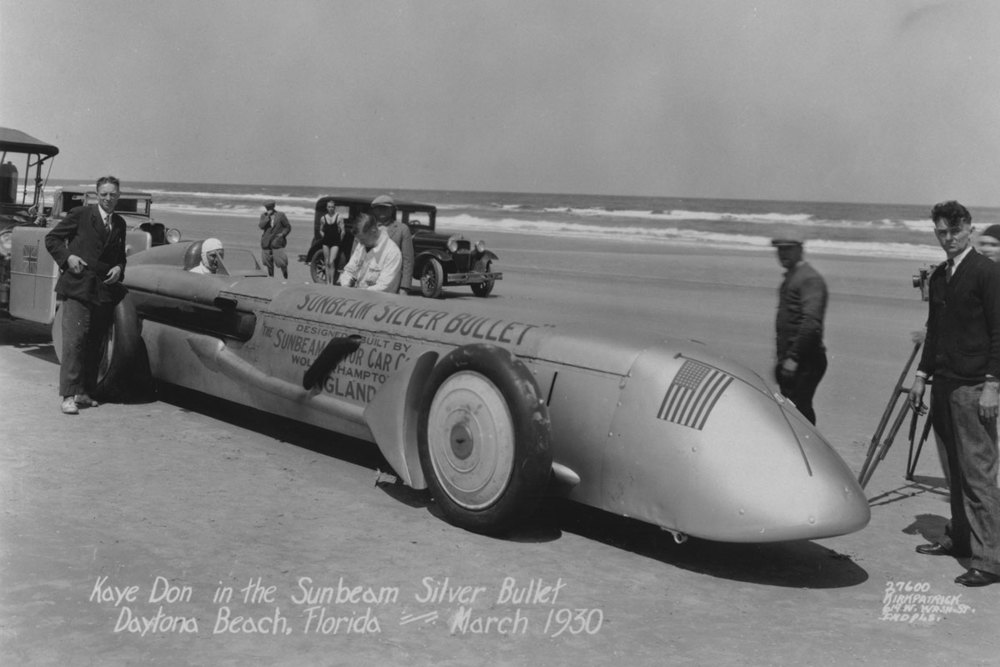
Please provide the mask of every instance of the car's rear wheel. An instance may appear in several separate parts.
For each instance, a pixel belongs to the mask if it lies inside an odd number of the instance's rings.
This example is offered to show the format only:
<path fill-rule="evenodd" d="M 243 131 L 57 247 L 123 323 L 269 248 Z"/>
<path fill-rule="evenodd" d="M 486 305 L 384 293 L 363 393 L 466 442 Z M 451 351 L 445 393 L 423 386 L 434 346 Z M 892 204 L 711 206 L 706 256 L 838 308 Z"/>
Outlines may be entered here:
<path fill-rule="evenodd" d="M 495 346 L 476 344 L 458 348 L 444 357 L 432 371 L 420 412 L 418 442 L 421 465 L 430 490 L 442 512 L 451 523 L 471 531 L 492 534 L 503 533 L 533 508 L 547 485 L 552 465 L 549 420 L 547 409 L 527 368 L 507 351 Z"/>
<path fill-rule="evenodd" d="M 495 285 L 495 281 L 491 278 L 480 283 L 472 283 L 471 286 L 472 292 L 477 296 L 482 297 L 486 297 L 490 295 Z M 486 267 L 486 272 L 490 272 L 492 266 L 488 263 Z"/>
<path fill-rule="evenodd" d="M 433 258 L 429 258 L 423 265 L 420 276 L 421 291 L 424 297 L 431 298 L 439 298 L 443 292 L 444 273 L 443 268 L 440 262 Z"/>
<path fill-rule="evenodd" d="M 312 257 L 309 263 L 310 275 L 313 282 L 317 284 L 327 284 L 326 257 L 325 250 L 321 247 Z"/>

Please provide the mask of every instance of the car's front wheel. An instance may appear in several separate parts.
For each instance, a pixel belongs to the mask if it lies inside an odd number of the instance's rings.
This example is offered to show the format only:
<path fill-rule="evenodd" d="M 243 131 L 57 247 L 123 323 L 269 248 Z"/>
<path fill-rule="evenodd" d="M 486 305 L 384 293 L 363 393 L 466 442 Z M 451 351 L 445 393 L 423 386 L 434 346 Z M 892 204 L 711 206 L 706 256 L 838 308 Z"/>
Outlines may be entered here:
<path fill-rule="evenodd" d="M 544 492 L 550 475 L 552 463 L 549 416 L 530 371 L 508 351 L 495 346 L 475 344 L 461 347 L 446 355 L 432 371 L 419 414 L 418 442 L 421 465 L 432 495 L 443 513 L 451 523 L 471 531 L 490 534 L 503 533 L 530 511 Z"/>
<path fill-rule="evenodd" d="M 420 276 L 421 291 L 424 297 L 431 298 L 439 298 L 443 292 L 444 273 L 443 268 L 440 262 L 434 258 L 430 258 L 424 264 Z"/>

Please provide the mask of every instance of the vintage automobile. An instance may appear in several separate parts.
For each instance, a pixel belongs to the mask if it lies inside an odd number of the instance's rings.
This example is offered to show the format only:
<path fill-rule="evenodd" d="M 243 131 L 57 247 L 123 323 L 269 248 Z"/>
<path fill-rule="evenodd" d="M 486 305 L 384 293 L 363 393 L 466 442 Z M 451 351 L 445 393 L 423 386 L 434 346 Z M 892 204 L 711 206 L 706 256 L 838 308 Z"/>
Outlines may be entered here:
<path fill-rule="evenodd" d="M 671 339 L 659 332 L 546 322 L 545 313 L 527 311 L 512 319 L 473 301 L 453 300 L 414 304 L 408 297 L 334 286 L 269 280 L 251 255 L 240 264 L 228 248 L 221 274 L 200 276 L 187 270 L 198 262 L 201 241 L 153 247 L 130 257 L 125 279 L 129 294 L 117 307 L 100 383 L 103 391 L 129 391 L 129 383 L 153 378 L 375 443 L 404 484 L 429 491 L 448 520 L 471 531 L 497 534 L 511 528 L 544 494 L 562 494 L 575 501 L 658 525 L 682 540 L 689 535 L 720 541 L 759 542 L 820 538 L 860 530 L 871 518 L 867 501 L 849 469 L 818 431 L 752 371 L 713 354 L 701 343 Z"/>
<path fill-rule="evenodd" d="M 0 208 L 0 311 L 8 312 L 10 296 L 10 280 L 13 228 L 21 226 L 45 226 L 45 221 L 42 197 L 44 188 L 43 167 L 52 165 L 50 161 L 60 152 L 56 146 L 43 142 L 19 130 L 0 127 Z M 23 180 L 15 160 L 24 164 Z"/>
<path fill-rule="evenodd" d="M 152 208 L 153 198 L 150 193 L 122 190 L 114 211 L 124 218 L 129 230 L 143 231 L 150 235 L 150 246 L 155 246 L 178 242 L 182 238 L 178 229 L 168 227 L 152 218 Z M 98 198 L 96 190 L 64 188 L 57 191 L 54 197 L 54 203 L 48 215 L 50 226 L 54 226 L 73 209 L 82 205 L 98 204 Z"/>
<path fill-rule="evenodd" d="M 55 311 L 55 303 L 44 291 L 51 290 L 59 271 L 44 248 L 41 235 L 19 236 L 18 227 L 51 227 L 61 221 L 72 208 L 97 202 L 96 191 L 66 189 L 57 191 L 52 206 L 45 206 L 43 193 L 46 180 L 42 176 L 43 166 L 60 151 L 56 148 L 17 130 L 0 127 L 0 149 L 3 153 L 0 163 L 0 314 L 38 321 L 51 321 Z M 127 222 L 126 247 L 128 254 L 156 245 L 175 242 L 181 238 L 179 232 L 153 220 L 150 213 L 153 196 L 139 192 L 122 192 L 116 210 Z M 22 183 L 16 165 L 8 159 L 15 155 L 23 156 L 26 166 Z M 17 291 L 12 288 L 14 275 L 20 275 Z"/>
<path fill-rule="evenodd" d="M 472 242 L 461 235 L 447 235 L 436 231 L 437 208 L 433 205 L 404 201 L 396 201 L 397 216 L 408 226 L 413 234 L 414 262 L 412 278 L 419 281 L 421 293 L 427 298 L 439 298 L 446 286 L 469 285 L 475 295 L 486 298 L 491 293 L 497 280 L 502 279 L 502 273 L 492 271 L 492 264 L 499 256 L 485 248 L 483 241 Z M 316 201 L 314 219 L 314 237 L 308 252 L 298 258 L 308 264 L 313 282 L 326 283 L 326 262 L 320 234 L 321 220 L 327 209 L 327 203 L 333 199 L 344 220 L 354 220 L 359 213 L 368 213 L 371 209 L 371 198 L 333 195 L 323 197 Z"/>

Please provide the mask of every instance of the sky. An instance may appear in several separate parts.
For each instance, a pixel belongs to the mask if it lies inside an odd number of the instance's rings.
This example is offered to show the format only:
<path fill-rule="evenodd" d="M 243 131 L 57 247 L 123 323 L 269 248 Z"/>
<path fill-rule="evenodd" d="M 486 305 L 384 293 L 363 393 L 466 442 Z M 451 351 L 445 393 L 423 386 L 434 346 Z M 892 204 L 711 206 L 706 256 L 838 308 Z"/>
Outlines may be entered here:
<path fill-rule="evenodd" d="M 0 126 L 19 129 L 60 147 L 51 177 L 91 179 L 105 173 L 136 181 L 603 194 L 927 204 L 952 197 L 971 205 L 1000 207 L 1000 3 L 993 0 L 774 0 L 758 2 L 734 0 L 354 0 L 0 0 Z"/>

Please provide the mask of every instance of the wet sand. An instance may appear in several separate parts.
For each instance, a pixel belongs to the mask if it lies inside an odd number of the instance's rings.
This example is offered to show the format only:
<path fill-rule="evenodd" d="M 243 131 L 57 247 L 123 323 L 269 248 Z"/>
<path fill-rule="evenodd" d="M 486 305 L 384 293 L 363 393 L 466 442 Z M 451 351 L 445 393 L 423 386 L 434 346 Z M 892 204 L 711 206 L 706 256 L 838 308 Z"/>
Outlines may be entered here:
<path fill-rule="evenodd" d="M 855 534 L 813 542 L 729 546 L 692 539 L 681 546 L 657 528 L 557 500 L 545 503 L 534 520 L 506 540 L 473 535 L 445 524 L 425 495 L 376 478 L 387 467 L 373 446 L 170 388 L 149 403 L 100 406 L 71 419 L 58 413 L 57 368 L 47 329 L 36 324 L 0 322 L 0 399 L 7 421 L 0 451 L 3 512 L 0 521 L 0 657 L 6 664 L 590 664 L 617 661 L 633 664 L 924 664 L 947 659 L 972 665 L 996 662 L 999 586 L 968 590 L 951 582 L 965 568 L 954 559 L 917 556 L 913 547 L 940 532 L 949 511 L 937 456 L 925 450 L 912 483 L 905 480 L 906 434 L 899 437 L 866 489 L 872 505 L 872 524 Z M 488 304 L 499 312 L 542 312 L 549 321 L 622 324 L 699 340 L 767 377 L 772 363 L 773 317 L 781 270 L 771 252 L 724 251 L 495 234 L 486 238 L 504 274 Z M 911 348 L 909 332 L 922 326 L 926 308 L 909 282 L 920 262 L 808 255 L 832 289 L 826 329 L 831 366 L 815 398 L 820 430 L 857 472 L 873 432 Z M 193 238 L 224 224 L 210 217 L 180 216 L 171 222 Z M 951 609 L 931 610 L 893 594 L 936 596 Z M 253 247 L 258 236 L 252 220 L 226 243 Z M 914 622 L 893 616 L 896 602 L 926 613 Z M 323 587 L 347 601 L 311 604 Z M 305 250 L 308 233 L 293 234 L 290 256 Z M 446 299 L 476 299 L 468 289 L 451 289 Z M 291 280 L 307 279 L 305 265 L 292 263 Z M 455 615 L 473 595 L 468 622 Z M 141 617 L 155 623 L 144 635 Z"/>

